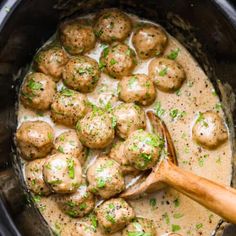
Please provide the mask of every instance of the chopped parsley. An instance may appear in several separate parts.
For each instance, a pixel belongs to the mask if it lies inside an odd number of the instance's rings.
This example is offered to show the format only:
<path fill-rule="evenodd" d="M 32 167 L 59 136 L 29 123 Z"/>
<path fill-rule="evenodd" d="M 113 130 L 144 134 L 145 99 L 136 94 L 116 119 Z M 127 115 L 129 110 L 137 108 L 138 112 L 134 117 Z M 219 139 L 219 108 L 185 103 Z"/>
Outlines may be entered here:
<path fill-rule="evenodd" d="M 166 212 L 163 216 L 164 219 L 167 225 L 168 224 L 170 223 L 170 219 L 167 213 Z"/>
<path fill-rule="evenodd" d="M 151 236 L 151 233 L 148 233 L 140 231 L 135 231 L 137 232 L 128 232 L 128 236 Z"/>
<path fill-rule="evenodd" d="M 125 53 L 128 57 L 129 56 L 131 55 L 131 50 L 129 49 L 127 49 Z"/>
<path fill-rule="evenodd" d="M 105 66 L 106 68 L 106 63 L 105 63 L 100 60 L 99 63 L 99 69 L 102 70 Z"/>
<path fill-rule="evenodd" d="M 102 29 L 98 31 L 95 31 L 95 36 L 99 38 L 103 33 L 103 30 Z"/>
<path fill-rule="evenodd" d="M 184 215 L 180 213 L 176 213 L 172 216 L 176 219 L 178 219 L 183 217 Z"/>
<path fill-rule="evenodd" d="M 113 57 L 110 61 L 110 64 L 111 66 L 117 64 L 117 62 Z"/>
<path fill-rule="evenodd" d="M 131 88 L 132 89 L 137 82 L 137 77 L 133 76 L 133 78 L 132 76 L 130 80 L 129 78 L 128 84 L 129 88 Z"/>
<path fill-rule="evenodd" d="M 104 188 L 106 184 L 106 181 L 100 178 L 100 179 L 97 180 L 97 187 L 100 188 Z"/>
<path fill-rule="evenodd" d="M 179 207 L 180 203 L 179 198 L 177 198 L 173 201 L 176 208 Z"/>
<path fill-rule="evenodd" d="M 48 181 L 49 184 L 54 185 L 61 184 L 62 182 L 62 180 L 58 179 L 54 180 Z"/>
<path fill-rule="evenodd" d="M 204 226 L 202 225 L 204 224 L 200 223 L 196 225 L 196 230 L 198 230 L 202 228 Z"/>
<path fill-rule="evenodd" d="M 208 124 L 205 120 L 203 113 L 199 112 L 196 122 L 197 123 L 202 122 L 200 123 L 204 125 L 202 126 L 208 127 Z"/>
<path fill-rule="evenodd" d="M 163 116 L 165 114 L 165 110 L 161 107 L 161 104 L 159 100 L 155 105 L 154 108 L 155 114 L 159 117 Z"/>
<path fill-rule="evenodd" d="M 57 150 L 62 153 L 64 154 L 64 150 L 62 146 L 59 146 Z"/>
<path fill-rule="evenodd" d="M 164 77 L 167 73 L 168 68 L 166 66 L 165 68 L 159 71 L 159 76 Z"/>
<path fill-rule="evenodd" d="M 205 155 L 199 157 L 198 159 L 198 163 L 201 168 L 202 166 L 203 168 L 204 164 L 205 159 L 210 155 L 205 154 Z"/>
<path fill-rule="evenodd" d="M 75 175 L 75 171 L 74 164 L 75 164 L 73 159 L 68 159 L 67 162 L 68 173 L 70 178 L 73 179 L 74 179 Z"/>
<path fill-rule="evenodd" d="M 109 52 L 109 47 L 106 47 L 103 51 L 103 57 L 106 58 L 108 56 Z"/>
<path fill-rule="evenodd" d="M 215 109 L 218 111 L 220 111 L 222 108 L 222 104 L 220 103 L 218 103 L 215 105 Z"/>
<path fill-rule="evenodd" d="M 115 205 L 112 203 L 107 206 L 111 209 L 115 209 Z"/>
<path fill-rule="evenodd" d="M 156 199 L 155 198 L 151 198 L 149 201 L 149 204 L 153 207 L 157 206 L 156 205 Z"/>
<path fill-rule="evenodd" d="M 217 96 L 217 94 L 214 88 L 210 91 L 212 91 L 212 95 Z"/>
<path fill-rule="evenodd" d="M 178 225 L 172 224 L 172 232 L 176 232 L 180 230 L 182 228 Z"/>
<path fill-rule="evenodd" d="M 75 207 L 76 205 L 76 203 L 72 201 L 67 201 L 65 204 L 70 207 Z"/>
<path fill-rule="evenodd" d="M 70 97 L 74 95 L 74 91 L 71 90 L 66 88 L 64 88 L 60 91 L 61 93 L 61 94 L 65 96 Z"/>
<path fill-rule="evenodd" d="M 113 215 L 109 214 L 107 214 L 106 217 L 106 219 L 112 223 L 113 224 L 115 224 L 116 223 L 115 218 Z"/>
<path fill-rule="evenodd" d="M 184 111 L 178 110 L 180 109 L 174 109 L 174 108 L 170 110 L 169 114 L 172 119 L 173 120 L 177 118 L 179 119 L 183 117 L 185 114 L 186 116 L 186 112 Z"/>
<path fill-rule="evenodd" d="M 177 90 L 176 90 L 175 94 L 178 96 L 182 95 L 181 94 L 181 90 L 179 89 Z"/>
<path fill-rule="evenodd" d="M 35 195 L 33 196 L 33 200 L 35 203 L 39 203 L 41 201 L 41 197 L 39 195 Z"/>
<path fill-rule="evenodd" d="M 115 128 L 116 126 L 117 120 L 115 116 L 112 116 L 111 119 L 111 124 L 112 128 Z"/>
<path fill-rule="evenodd" d="M 79 209 L 81 210 L 85 210 L 87 208 L 87 204 L 85 203 L 83 203 L 79 205 Z"/>
<path fill-rule="evenodd" d="M 27 86 L 33 90 L 41 90 L 39 89 L 43 88 L 43 86 L 40 82 L 36 82 L 32 79 L 31 78 L 28 82 Z"/>
<path fill-rule="evenodd" d="M 178 48 L 174 50 L 171 50 L 170 54 L 167 55 L 167 58 L 173 60 L 175 60 L 177 58 L 180 51 L 180 49 Z"/>

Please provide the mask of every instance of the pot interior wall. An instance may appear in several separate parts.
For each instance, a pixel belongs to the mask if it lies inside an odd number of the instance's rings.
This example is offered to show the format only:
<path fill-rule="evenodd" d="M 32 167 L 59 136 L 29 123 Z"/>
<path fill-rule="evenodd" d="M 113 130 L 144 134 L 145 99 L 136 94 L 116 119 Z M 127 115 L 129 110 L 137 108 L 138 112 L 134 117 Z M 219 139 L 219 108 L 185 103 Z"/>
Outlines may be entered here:
<path fill-rule="evenodd" d="M 236 122 L 236 113 L 232 111 L 235 107 L 232 92 L 236 92 L 236 64 L 235 60 L 236 56 L 236 26 L 229 22 L 222 12 L 216 6 L 213 1 L 175 0 L 148 0 L 144 1 L 140 0 L 96 0 L 78 1 L 68 0 L 25 0 L 20 2 L 14 11 L 10 9 L 9 18 L 6 23 L 0 27 L 0 101 L 0 187 L 2 190 L 2 197 L 8 207 L 10 213 L 19 229 L 23 235 L 49 235 L 48 228 L 39 213 L 33 206 L 31 199 L 27 198 L 30 201 L 23 201 L 25 198 L 25 187 L 23 183 L 21 168 L 18 163 L 14 150 L 15 150 L 12 138 L 16 128 L 16 104 L 18 87 L 21 83 L 27 67 L 36 51 L 55 31 L 59 21 L 67 17 L 84 14 L 108 7 L 118 7 L 132 13 L 159 23 L 165 27 L 169 33 L 176 37 L 182 44 L 186 46 L 203 68 L 218 90 L 217 78 L 221 80 L 223 84 L 228 84 L 231 86 L 226 85 L 226 96 L 223 90 L 222 97 L 223 101 L 226 105 L 226 111 L 229 125 L 234 133 L 233 120 Z M 233 229 L 228 228 L 223 235 L 236 235 L 229 232 L 236 232 L 236 228 L 229 226 Z"/>

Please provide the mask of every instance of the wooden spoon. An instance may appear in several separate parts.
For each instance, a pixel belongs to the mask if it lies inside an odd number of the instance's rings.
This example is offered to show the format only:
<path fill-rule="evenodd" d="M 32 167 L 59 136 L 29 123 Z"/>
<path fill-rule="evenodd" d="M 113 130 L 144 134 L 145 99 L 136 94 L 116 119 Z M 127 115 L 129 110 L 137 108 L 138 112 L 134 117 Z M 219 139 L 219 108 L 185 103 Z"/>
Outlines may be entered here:
<path fill-rule="evenodd" d="M 127 198 L 134 198 L 145 192 L 151 192 L 159 190 L 167 185 L 168 185 L 174 188 L 220 216 L 230 222 L 236 224 L 236 189 L 216 183 L 212 181 L 194 174 L 190 172 L 183 170 L 177 166 L 177 160 L 174 146 L 167 128 L 164 123 L 153 112 L 149 111 L 147 114 L 153 127 L 153 131 L 162 135 L 165 141 L 165 145 L 164 154 L 148 176 L 143 177 L 142 181 L 136 183 L 121 193 L 120 197 Z"/>

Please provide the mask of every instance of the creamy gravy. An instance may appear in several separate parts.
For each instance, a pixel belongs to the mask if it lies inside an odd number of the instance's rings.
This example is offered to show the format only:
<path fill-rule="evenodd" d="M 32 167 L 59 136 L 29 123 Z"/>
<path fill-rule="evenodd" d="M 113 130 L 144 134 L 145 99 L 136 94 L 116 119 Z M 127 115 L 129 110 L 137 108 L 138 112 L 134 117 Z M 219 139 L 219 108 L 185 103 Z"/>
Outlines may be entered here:
<path fill-rule="evenodd" d="M 217 111 L 223 118 L 223 113 L 221 108 L 219 99 L 206 75 L 184 47 L 175 39 L 169 35 L 169 44 L 165 51 L 164 55 L 168 55 L 173 50 L 179 49 L 179 53 L 176 61 L 180 63 L 185 70 L 187 78 L 180 90 L 175 93 L 165 93 L 157 90 L 157 97 L 155 102 L 150 107 L 146 107 L 145 110 L 158 108 L 162 118 L 163 118 L 172 136 L 175 146 L 180 167 L 196 174 L 226 185 L 230 185 L 231 177 L 231 160 L 232 154 L 230 141 L 228 141 L 216 149 L 210 151 L 200 147 L 192 140 L 191 133 L 192 125 L 197 116 L 198 112 L 203 112 L 209 110 Z M 169 187 L 164 190 L 147 196 L 140 199 L 129 201 L 135 211 L 137 216 L 142 216 L 148 218 L 153 219 L 157 227 L 157 231 L 158 235 L 164 235 L 168 232 L 174 231 L 183 235 L 211 235 L 214 231 L 220 219 L 220 218 L 203 207 Z M 36 203 L 45 219 L 55 232 L 59 235 L 102 235 L 99 231 L 95 232 L 89 230 L 87 223 L 87 218 L 81 219 L 73 219 L 61 212 L 58 208 L 52 196 L 37 198 Z M 118 80 L 113 79 L 103 73 L 95 90 L 88 95 L 89 100 L 100 107 L 110 101 L 113 105 L 118 102 L 117 93 L 117 88 Z M 56 136 L 69 128 L 60 125 L 54 124 L 50 117 L 49 112 L 40 114 L 25 108 L 19 103 L 18 120 L 18 127 L 23 121 L 34 120 L 43 120 L 51 124 L 55 131 Z M 91 52 L 86 54 L 98 61 L 104 46 L 97 41 L 96 47 Z M 147 74 L 147 68 L 150 60 L 140 61 L 133 73 L 142 73 Z M 84 174 L 87 167 L 96 157 L 99 151 L 94 150 L 89 152 L 88 160 L 84 168 Z M 177 109 L 177 117 L 173 119 L 170 115 L 171 109 Z M 125 42 L 132 48 L 131 35 Z M 136 23 L 142 21 L 135 16 L 131 16 Z M 62 82 L 58 82 L 58 89 L 62 86 Z M 84 226 L 82 231 L 78 231 L 81 225 Z M 117 233 L 113 235 L 121 235 L 121 233 Z"/>

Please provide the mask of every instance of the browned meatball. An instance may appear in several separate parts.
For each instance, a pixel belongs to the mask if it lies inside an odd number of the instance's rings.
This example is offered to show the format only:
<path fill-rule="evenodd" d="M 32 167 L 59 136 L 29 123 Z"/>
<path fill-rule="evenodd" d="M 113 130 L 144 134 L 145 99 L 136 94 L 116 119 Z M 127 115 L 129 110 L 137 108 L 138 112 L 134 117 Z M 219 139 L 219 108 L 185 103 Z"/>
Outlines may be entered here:
<path fill-rule="evenodd" d="M 138 217 L 134 220 L 123 230 L 122 235 L 123 236 L 130 236 L 131 234 L 134 235 L 142 235 L 153 236 L 157 236 L 156 228 L 153 221 L 149 219 Z"/>
<path fill-rule="evenodd" d="M 114 41 L 121 41 L 125 40 L 128 36 L 132 29 L 132 24 L 131 20 L 128 15 L 127 15 L 123 12 L 117 9 L 105 9 L 105 10 L 99 13 L 95 19 L 95 24 L 94 28 L 96 36 L 100 39 L 100 41 L 107 43 L 110 43 Z"/>
<path fill-rule="evenodd" d="M 100 77 L 100 72 L 98 64 L 95 60 L 87 56 L 79 56 L 77 57 L 71 58 L 64 68 L 63 75 L 63 79 L 65 84 L 69 87 L 73 89 L 81 92 L 86 93 L 93 91 L 96 86 L 98 81 Z"/>
<path fill-rule="evenodd" d="M 61 91 L 56 94 L 53 100 L 53 102 L 51 106 L 51 118 L 52 118 L 54 122 L 62 124 L 68 126 L 74 126 L 78 120 L 82 118 L 88 111 L 89 110 L 87 97 L 84 95 L 78 92 L 72 90 L 66 89 L 62 89 Z"/>
<path fill-rule="evenodd" d="M 62 153 L 71 155 L 78 158 L 80 162 L 81 165 L 85 164 L 86 158 L 85 152 L 87 151 L 86 148 L 83 147 L 75 131 L 74 130 L 70 130 L 62 133 L 55 139 L 54 143 L 54 147 L 57 151 Z"/>
<path fill-rule="evenodd" d="M 89 188 L 94 194 L 99 195 L 103 198 L 107 199 L 119 193 L 124 190 L 125 186 L 124 178 L 120 169 L 120 165 L 115 161 L 105 156 L 98 158 L 89 168 L 87 172 L 87 179 L 89 183 Z"/>
<path fill-rule="evenodd" d="M 87 114 L 83 119 L 79 120 L 76 126 L 77 132 L 78 135 L 81 142 L 87 147 L 95 149 L 101 149 L 106 147 L 110 144 L 111 144 L 114 138 L 114 129 L 112 119 L 109 114 L 104 111 L 100 110 L 96 111 L 93 111 Z"/>
<path fill-rule="evenodd" d="M 156 56 L 162 54 L 167 44 L 168 39 L 167 35 L 163 29 L 161 27 L 150 24 L 143 24 L 143 25 L 137 28 L 132 38 L 132 42 L 135 48 L 138 55 L 141 59 L 145 59 Z"/>
<path fill-rule="evenodd" d="M 54 132 L 51 126 L 47 123 L 43 121 L 26 121 L 21 124 L 16 133 L 16 137 L 17 143 L 23 158 L 27 160 L 31 160 L 44 157 L 50 152 L 53 147 Z"/>
<path fill-rule="evenodd" d="M 81 184 L 75 193 L 70 194 L 60 195 L 59 194 L 55 196 L 55 200 L 57 203 L 59 207 L 63 212 L 71 217 L 75 218 L 79 217 L 83 217 L 91 212 L 94 208 L 95 204 L 95 200 L 93 194 L 89 192 L 86 184 Z"/>
<path fill-rule="evenodd" d="M 46 196 L 50 194 L 50 190 L 44 181 L 42 171 L 43 171 L 43 167 L 45 160 L 46 159 L 36 159 L 38 160 L 34 160 L 26 164 L 25 169 L 25 176 L 27 185 L 30 190 L 36 194 L 40 195 L 44 195 Z"/>
<path fill-rule="evenodd" d="M 80 185 L 82 180 L 82 173 L 81 166 L 77 158 L 70 155 L 58 153 L 48 156 L 48 157 L 45 162 L 43 168 L 43 176 L 45 181 L 53 192 L 60 193 L 72 193 L 76 192 L 76 191 Z"/>
<path fill-rule="evenodd" d="M 193 138 L 196 142 L 204 147 L 212 149 L 217 147 L 221 144 L 227 140 L 228 136 L 227 128 L 226 127 L 223 120 L 222 119 L 218 114 L 212 111 L 208 111 L 203 113 L 199 113 L 192 130 L 192 134 Z"/>
<path fill-rule="evenodd" d="M 163 141 L 159 136 L 155 135 L 143 130 L 137 130 L 130 134 L 130 135 L 124 144 L 124 151 L 126 159 L 128 159 L 130 164 L 139 170 L 146 170 L 151 168 L 156 165 L 159 159 L 163 145 Z"/>
<path fill-rule="evenodd" d="M 100 68 L 104 68 L 104 71 L 111 76 L 115 78 L 119 78 L 123 76 L 131 74 L 134 68 L 137 63 L 136 60 L 136 56 L 133 50 L 127 45 L 123 43 L 115 42 L 112 44 L 103 50 L 103 51 L 100 58 Z"/>
<path fill-rule="evenodd" d="M 106 233 L 114 233 L 118 231 L 123 229 L 126 225 L 128 225 L 135 216 L 135 215 L 134 211 L 124 199 L 120 198 L 113 198 L 103 203 L 96 209 L 96 213 L 99 225 Z"/>
<path fill-rule="evenodd" d="M 59 33 L 60 38 L 61 42 L 64 47 L 70 54 L 75 55 L 85 53 L 89 51 L 95 47 L 96 39 L 93 29 L 89 24 L 89 22 L 86 22 L 82 20 L 72 20 L 74 21 L 65 22 L 60 26 Z"/>
<path fill-rule="evenodd" d="M 56 85 L 52 78 L 42 73 L 31 73 L 29 74 L 28 74 L 22 85 L 20 93 L 20 99 L 22 103 L 25 107 L 27 107 L 38 110 L 45 110 L 49 109 L 53 99 L 53 97 L 56 91 Z"/>
<path fill-rule="evenodd" d="M 124 175 L 129 174 L 136 175 L 138 173 L 137 169 L 130 165 L 129 161 L 126 157 L 124 151 L 124 142 L 120 141 L 118 141 L 112 148 L 109 154 L 109 157 L 114 160 L 120 164 L 121 170 Z"/>
<path fill-rule="evenodd" d="M 180 88 L 183 82 L 186 78 L 185 72 L 183 68 L 180 64 L 173 60 L 165 58 L 154 58 L 149 65 L 149 76 L 154 82 L 158 89 L 159 89 L 166 92 L 171 92 L 175 91 Z"/>
<path fill-rule="evenodd" d="M 52 47 L 40 50 L 36 55 L 34 59 L 34 62 L 37 69 L 47 75 L 52 76 L 52 77 L 55 81 L 59 81 L 61 77 L 63 69 L 68 60 L 68 57 L 66 53 L 62 48 L 58 47 L 54 46 L 56 47 Z"/>
<path fill-rule="evenodd" d="M 134 102 L 140 105 L 147 106 L 147 105 L 151 105 L 154 101 L 156 97 L 156 91 L 154 85 L 152 81 L 149 77 L 144 74 L 134 74 L 136 75 L 127 76 L 123 77 L 121 81 L 119 83 L 119 89 L 120 93 L 119 94 L 119 98 L 123 101 L 128 103 L 130 102 Z"/>
<path fill-rule="evenodd" d="M 144 110 L 137 105 L 133 103 L 122 103 L 115 107 L 112 113 L 115 118 L 116 122 L 116 131 L 119 136 L 124 139 L 126 139 L 129 135 L 132 132 L 139 129 L 145 129 L 146 125 L 146 121 L 145 114 Z"/>

